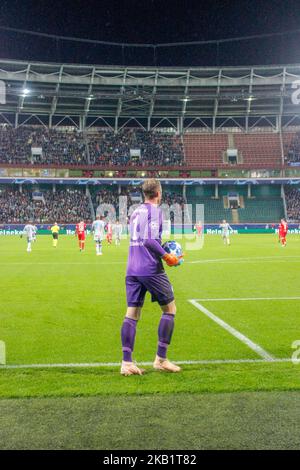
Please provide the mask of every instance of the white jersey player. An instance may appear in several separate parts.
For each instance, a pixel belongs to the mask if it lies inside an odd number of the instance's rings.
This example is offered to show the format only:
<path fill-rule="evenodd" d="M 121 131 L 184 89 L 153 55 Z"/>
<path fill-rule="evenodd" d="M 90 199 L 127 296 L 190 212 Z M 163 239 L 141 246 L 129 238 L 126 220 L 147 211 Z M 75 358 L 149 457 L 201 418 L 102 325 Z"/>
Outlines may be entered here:
<path fill-rule="evenodd" d="M 37 226 L 33 225 L 35 226 L 33 226 L 35 230 L 33 236 L 33 242 L 37 241 L 36 240 L 36 237 L 38 229 Z"/>
<path fill-rule="evenodd" d="M 94 240 L 96 244 L 96 254 L 97 256 L 102 255 L 102 240 L 104 239 L 105 235 L 105 223 L 102 216 L 97 216 L 95 221 L 93 222 L 92 227 L 92 231 L 94 234 Z"/>
<path fill-rule="evenodd" d="M 33 241 L 34 241 L 36 236 L 36 232 L 37 228 L 29 222 L 24 228 L 23 230 L 23 234 L 26 235 L 27 239 L 27 252 L 31 252 L 31 245 Z"/>
<path fill-rule="evenodd" d="M 116 222 L 113 226 L 113 231 L 115 239 L 115 245 L 120 245 L 120 242 L 123 228 L 121 223 L 118 221 L 120 220 L 116 220 Z"/>
<path fill-rule="evenodd" d="M 230 245 L 230 229 L 231 231 L 233 230 L 229 224 L 230 223 L 227 223 L 225 219 L 224 219 L 220 225 L 219 224 L 219 228 L 222 230 L 221 235 L 223 239 L 224 244 L 226 245 Z"/>

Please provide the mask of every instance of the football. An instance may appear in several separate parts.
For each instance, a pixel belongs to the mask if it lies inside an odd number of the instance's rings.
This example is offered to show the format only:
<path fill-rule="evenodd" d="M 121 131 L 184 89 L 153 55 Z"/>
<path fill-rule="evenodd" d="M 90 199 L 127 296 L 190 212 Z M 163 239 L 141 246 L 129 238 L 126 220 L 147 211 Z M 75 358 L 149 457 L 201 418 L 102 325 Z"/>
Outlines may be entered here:
<path fill-rule="evenodd" d="M 163 244 L 163 248 L 167 253 L 176 255 L 178 257 L 183 256 L 182 249 L 181 245 L 177 242 L 173 240 L 169 240 L 171 241 L 168 241 Z M 183 263 L 183 258 L 181 258 L 179 262 L 179 265 Z"/>

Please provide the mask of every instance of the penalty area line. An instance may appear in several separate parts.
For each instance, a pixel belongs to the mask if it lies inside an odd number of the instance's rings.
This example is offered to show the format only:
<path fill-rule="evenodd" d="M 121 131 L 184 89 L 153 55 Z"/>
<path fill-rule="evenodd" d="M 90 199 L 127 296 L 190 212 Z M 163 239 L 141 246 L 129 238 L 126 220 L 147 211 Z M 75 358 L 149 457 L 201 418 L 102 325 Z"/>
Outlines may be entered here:
<path fill-rule="evenodd" d="M 52 363 L 44 364 L 14 364 L 0 365 L 0 370 L 7 369 L 37 369 L 60 368 L 105 368 L 120 367 L 121 363 L 113 362 L 100 362 L 98 363 Z M 282 358 L 270 360 L 262 358 L 263 359 L 231 359 L 209 360 L 182 360 L 174 361 L 174 363 L 181 365 L 213 365 L 240 364 L 271 363 L 288 363 L 293 362 L 292 358 Z M 154 362 L 139 362 L 138 364 L 142 366 L 152 366 Z"/>
<path fill-rule="evenodd" d="M 251 349 L 257 354 L 267 361 L 274 361 L 274 357 L 260 346 L 252 341 L 246 336 L 234 328 L 217 316 L 215 315 L 196 300 L 194 299 L 189 299 L 188 301 L 199 310 L 216 323 L 247 346 Z"/>

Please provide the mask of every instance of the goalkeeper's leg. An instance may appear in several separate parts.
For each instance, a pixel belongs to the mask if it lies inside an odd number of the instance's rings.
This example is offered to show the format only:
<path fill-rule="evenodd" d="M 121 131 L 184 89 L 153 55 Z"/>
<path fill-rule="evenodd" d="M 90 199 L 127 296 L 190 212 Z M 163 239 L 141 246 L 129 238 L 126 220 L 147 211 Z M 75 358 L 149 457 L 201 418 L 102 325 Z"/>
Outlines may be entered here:
<path fill-rule="evenodd" d="M 163 313 L 159 324 L 158 333 L 158 343 L 157 354 L 155 360 L 153 364 L 154 369 L 162 371 L 171 372 L 180 372 L 181 368 L 173 363 L 167 359 L 167 350 L 171 340 L 174 328 L 174 322 L 176 311 L 176 307 L 174 299 L 169 304 L 161 306 Z"/>
<path fill-rule="evenodd" d="M 122 325 L 121 334 L 122 347 L 123 357 L 121 368 L 121 374 L 125 376 L 136 375 L 142 375 L 144 371 L 137 366 L 133 361 L 132 356 L 135 340 L 137 323 L 141 313 L 141 307 L 128 307 L 126 315 Z"/>

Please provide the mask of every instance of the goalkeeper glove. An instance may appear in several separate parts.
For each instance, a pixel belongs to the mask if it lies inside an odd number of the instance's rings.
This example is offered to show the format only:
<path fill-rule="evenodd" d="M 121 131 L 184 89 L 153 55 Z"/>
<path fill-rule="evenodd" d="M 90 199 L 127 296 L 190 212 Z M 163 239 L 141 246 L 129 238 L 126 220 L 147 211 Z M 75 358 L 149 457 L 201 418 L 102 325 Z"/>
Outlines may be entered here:
<path fill-rule="evenodd" d="M 176 266 L 180 265 L 183 262 L 182 257 L 183 256 L 177 257 L 177 256 L 173 254 L 165 253 L 162 258 L 166 263 L 169 267 Z"/>

